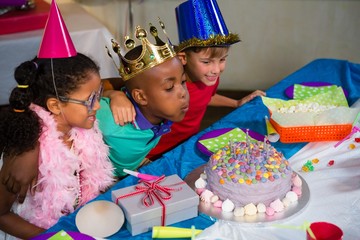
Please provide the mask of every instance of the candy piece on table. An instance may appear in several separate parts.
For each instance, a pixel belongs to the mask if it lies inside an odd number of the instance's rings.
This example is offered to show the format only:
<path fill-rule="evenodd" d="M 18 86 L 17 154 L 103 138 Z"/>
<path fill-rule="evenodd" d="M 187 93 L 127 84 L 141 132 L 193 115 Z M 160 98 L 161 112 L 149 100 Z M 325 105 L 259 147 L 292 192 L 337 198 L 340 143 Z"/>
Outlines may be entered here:
<path fill-rule="evenodd" d="M 314 169 L 312 162 L 313 161 L 308 160 L 302 167 L 302 171 L 306 172 L 313 171 Z"/>
<path fill-rule="evenodd" d="M 351 145 L 350 143 L 348 148 L 351 149 L 351 150 L 356 148 L 355 144 L 351 143 Z"/>
<path fill-rule="evenodd" d="M 334 160 L 330 160 L 328 163 L 328 166 L 333 166 L 335 162 Z"/>
<path fill-rule="evenodd" d="M 164 226 L 154 226 L 152 229 L 152 238 L 172 238 L 170 239 L 179 238 L 192 238 L 202 232 L 202 230 L 199 230 L 192 227 L 193 228 L 183 228 Z"/>
<path fill-rule="evenodd" d="M 359 143 L 360 142 L 360 138 L 355 138 L 355 142 Z"/>
<path fill-rule="evenodd" d="M 160 176 L 155 176 L 147 174 L 145 174 L 133 171 L 127 169 L 123 169 L 124 172 L 128 174 L 139 178 L 143 180 L 149 181 L 158 179 L 159 177 Z"/>
<path fill-rule="evenodd" d="M 316 158 L 311 161 L 311 162 L 315 164 L 317 164 L 319 161 L 320 160 Z"/>

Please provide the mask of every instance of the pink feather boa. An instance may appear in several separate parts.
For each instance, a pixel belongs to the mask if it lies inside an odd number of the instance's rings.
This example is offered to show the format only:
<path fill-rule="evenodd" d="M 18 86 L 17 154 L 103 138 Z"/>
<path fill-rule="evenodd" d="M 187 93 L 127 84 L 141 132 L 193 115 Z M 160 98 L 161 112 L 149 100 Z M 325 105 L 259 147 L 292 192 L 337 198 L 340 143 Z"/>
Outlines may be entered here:
<path fill-rule="evenodd" d="M 43 121 L 42 132 L 40 138 L 39 177 L 35 197 L 28 193 L 24 203 L 22 204 L 14 204 L 13 209 L 19 215 L 30 222 L 40 227 L 47 229 L 56 223 L 60 217 L 68 214 L 74 211 L 75 200 L 79 197 L 79 193 L 80 187 L 75 172 L 81 171 L 81 191 L 80 206 L 97 196 L 100 192 L 105 190 L 114 183 L 113 167 L 108 158 L 108 146 L 103 142 L 101 133 L 98 127 L 97 121 L 92 129 L 73 128 L 70 134 L 73 141 L 73 148 L 71 152 L 61 139 L 62 133 L 56 130 L 57 125 L 51 113 L 36 105 L 32 105 L 31 107 Z"/>

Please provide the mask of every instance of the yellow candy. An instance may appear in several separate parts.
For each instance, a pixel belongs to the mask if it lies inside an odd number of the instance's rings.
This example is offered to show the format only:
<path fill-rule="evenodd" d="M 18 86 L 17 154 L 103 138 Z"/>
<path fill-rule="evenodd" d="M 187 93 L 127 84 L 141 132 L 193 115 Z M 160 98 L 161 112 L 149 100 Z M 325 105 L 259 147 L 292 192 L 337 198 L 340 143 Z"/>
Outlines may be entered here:
<path fill-rule="evenodd" d="M 241 178 L 237 181 L 241 184 L 243 184 L 245 182 L 244 179 Z"/>
<path fill-rule="evenodd" d="M 212 167 L 212 170 L 214 170 L 218 167 L 216 165 Z"/>
<path fill-rule="evenodd" d="M 235 169 L 236 167 L 236 169 L 240 167 L 239 163 L 238 165 L 237 163 L 234 167 Z"/>
<path fill-rule="evenodd" d="M 349 149 L 353 149 L 357 147 L 353 144 L 350 144 L 349 147 Z"/>
<path fill-rule="evenodd" d="M 264 173 L 263 176 L 264 178 L 268 178 L 269 176 L 269 174 L 268 173 Z"/>
<path fill-rule="evenodd" d="M 302 169 L 304 172 L 308 172 L 309 170 L 307 166 L 303 166 Z"/>
<path fill-rule="evenodd" d="M 319 161 L 320 160 L 316 158 L 312 160 L 312 164 L 313 163 L 317 164 Z"/>

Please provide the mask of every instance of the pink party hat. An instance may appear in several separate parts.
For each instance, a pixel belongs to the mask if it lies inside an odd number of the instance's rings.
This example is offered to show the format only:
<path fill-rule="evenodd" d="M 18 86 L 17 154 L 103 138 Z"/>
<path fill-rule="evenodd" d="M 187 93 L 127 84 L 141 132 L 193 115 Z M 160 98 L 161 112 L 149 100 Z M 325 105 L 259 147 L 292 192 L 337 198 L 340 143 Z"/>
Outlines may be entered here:
<path fill-rule="evenodd" d="M 68 31 L 62 17 L 55 0 L 52 0 L 50 8 L 50 12 L 48 17 L 40 47 L 38 54 L 38 58 L 65 58 L 75 56 L 77 55 L 77 53 Z"/>

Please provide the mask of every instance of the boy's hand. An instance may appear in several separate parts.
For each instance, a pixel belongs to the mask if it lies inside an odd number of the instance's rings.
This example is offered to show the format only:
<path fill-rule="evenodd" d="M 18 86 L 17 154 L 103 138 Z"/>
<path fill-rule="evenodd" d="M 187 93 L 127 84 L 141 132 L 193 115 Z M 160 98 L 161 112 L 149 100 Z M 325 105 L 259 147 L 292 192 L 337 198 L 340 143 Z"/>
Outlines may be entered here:
<path fill-rule="evenodd" d="M 266 96 L 266 93 L 260 90 L 257 90 L 255 91 L 250 94 L 239 100 L 237 100 L 237 107 L 239 107 L 250 101 L 256 97 L 259 96 Z"/>
<path fill-rule="evenodd" d="M 114 119 L 115 123 L 120 125 L 122 126 L 133 121 L 134 121 L 136 114 L 135 109 L 132 103 L 127 97 L 125 93 L 121 91 L 112 91 L 108 96 L 110 99 L 110 106 Z"/>
<path fill-rule="evenodd" d="M 18 199 L 19 203 L 23 203 L 25 199 L 28 190 L 30 187 L 31 194 L 35 194 L 35 186 L 37 182 L 38 170 L 39 146 L 38 143 L 34 149 L 29 151 L 21 154 L 11 159 L 7 159 L 3 161 L 3 165 L 0 171 L 0 178 L 1 184 L 5 185 L 8 191 L 18 195 Z"/>

